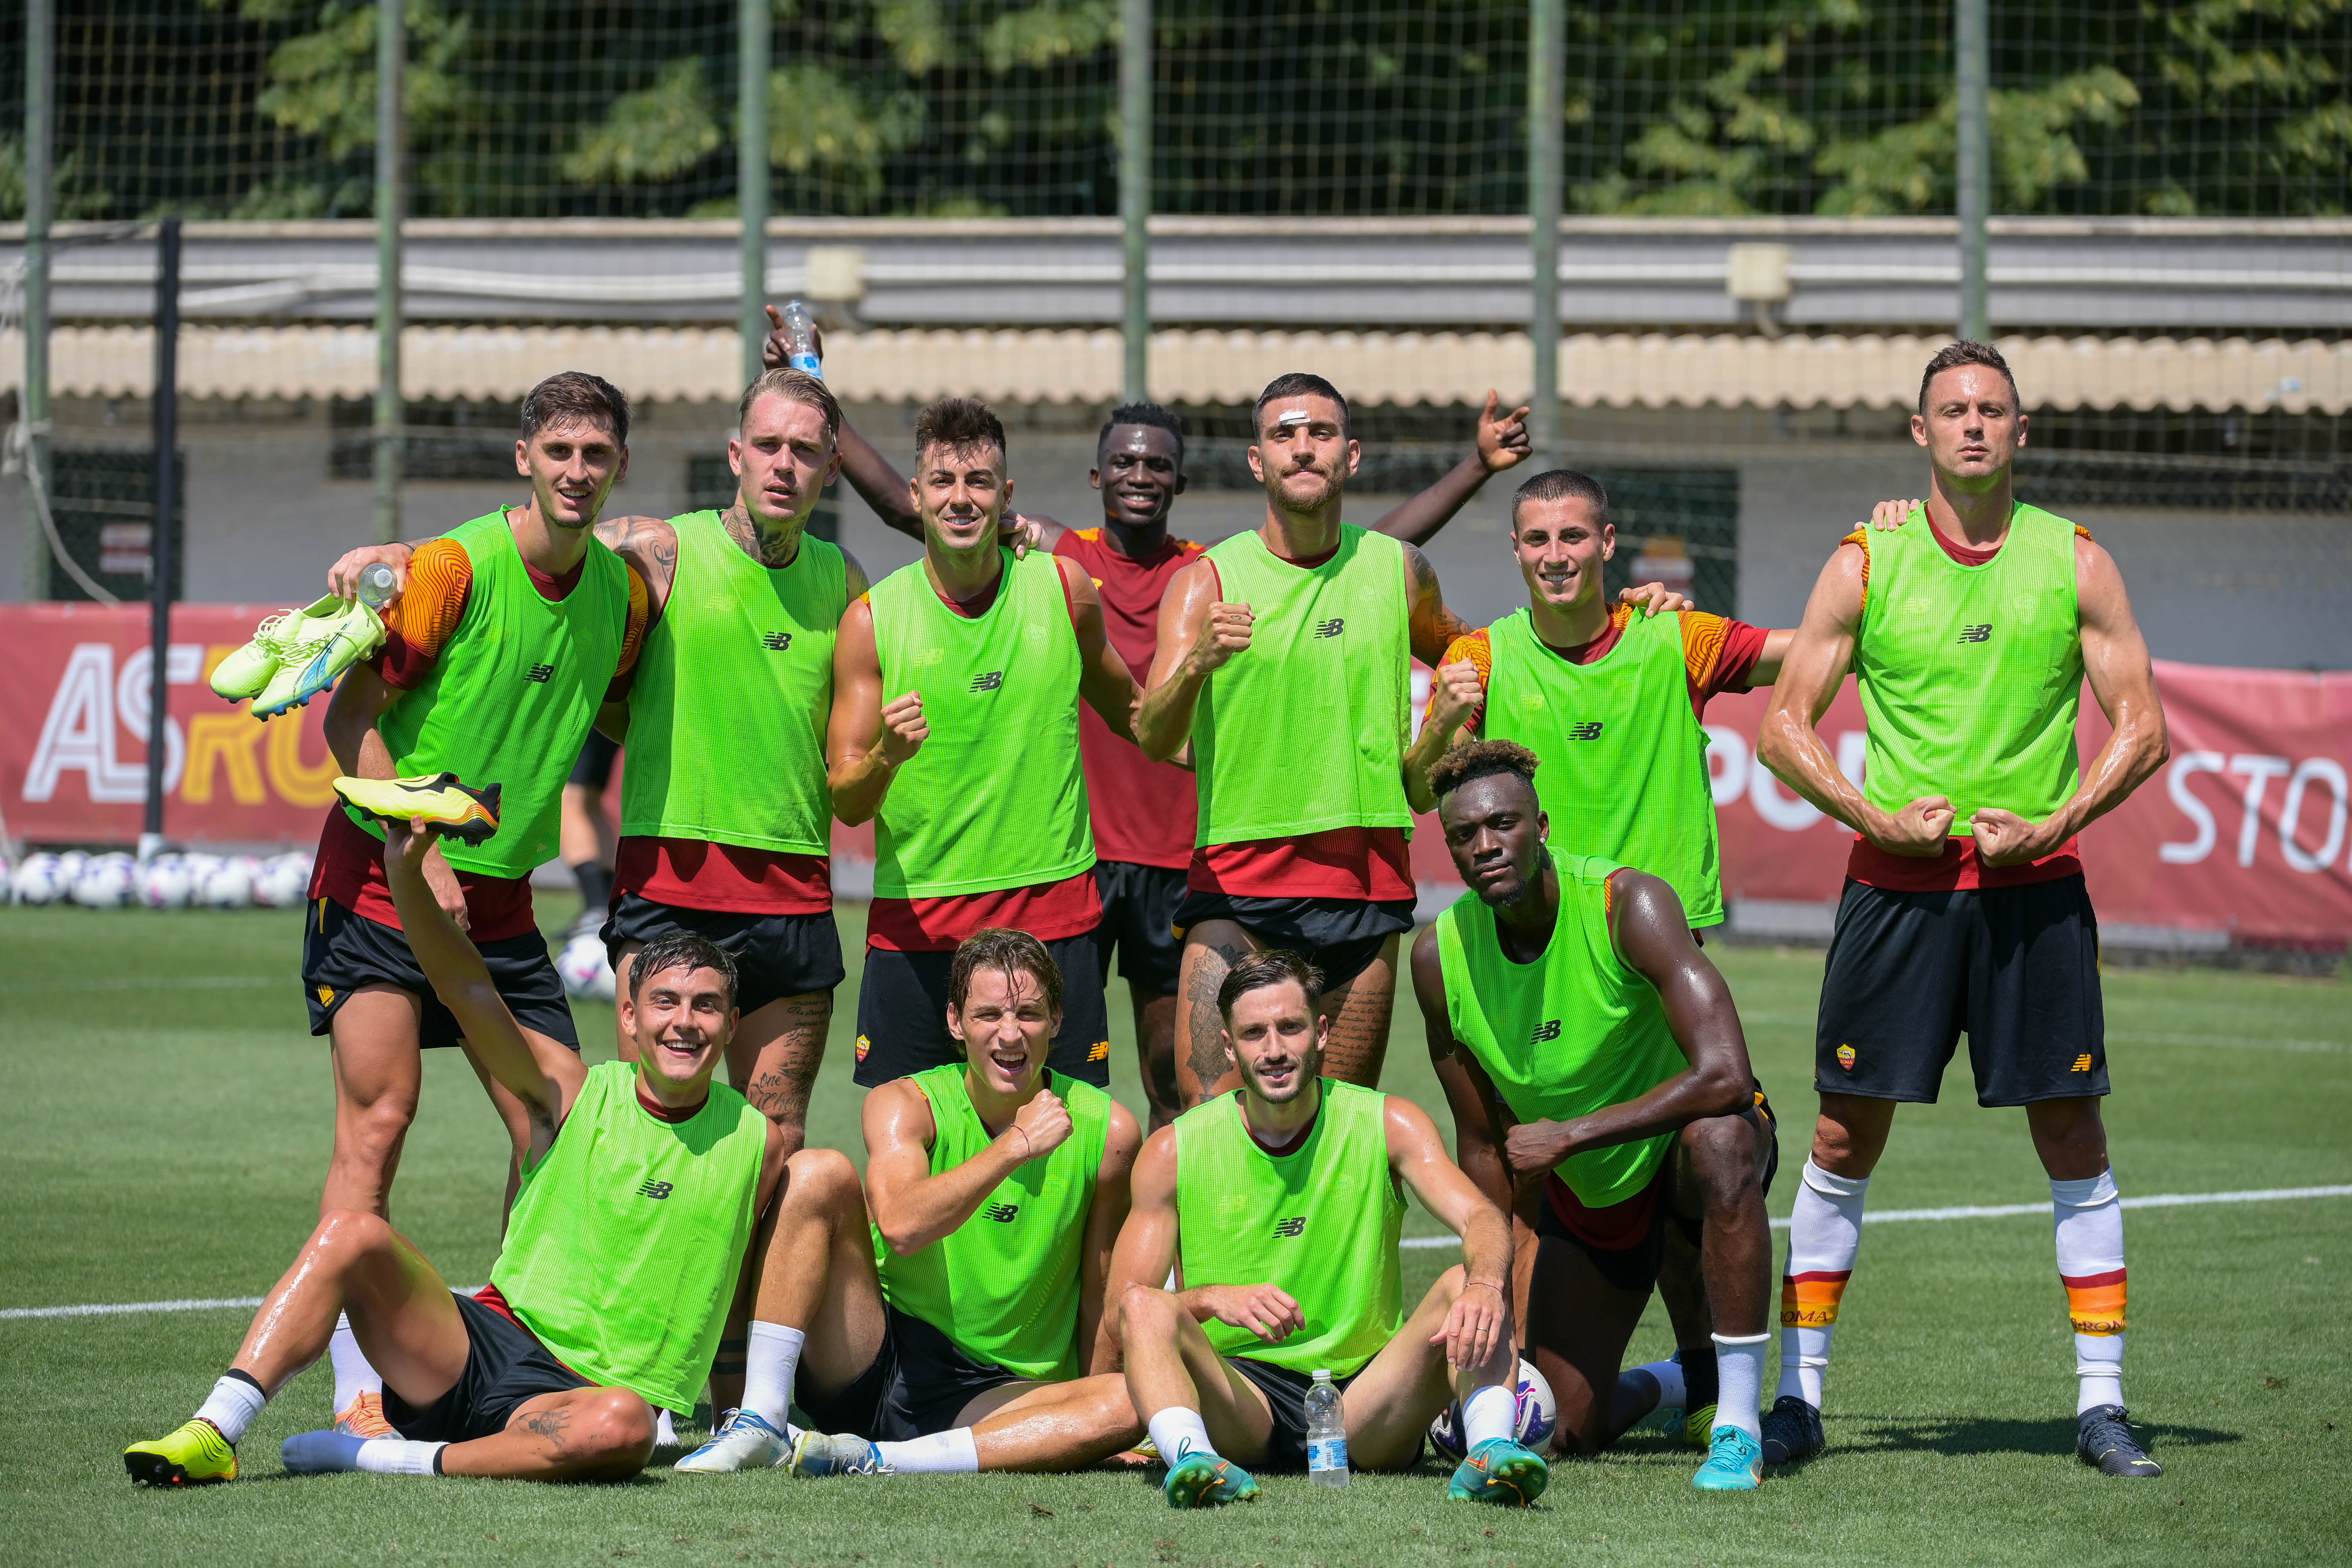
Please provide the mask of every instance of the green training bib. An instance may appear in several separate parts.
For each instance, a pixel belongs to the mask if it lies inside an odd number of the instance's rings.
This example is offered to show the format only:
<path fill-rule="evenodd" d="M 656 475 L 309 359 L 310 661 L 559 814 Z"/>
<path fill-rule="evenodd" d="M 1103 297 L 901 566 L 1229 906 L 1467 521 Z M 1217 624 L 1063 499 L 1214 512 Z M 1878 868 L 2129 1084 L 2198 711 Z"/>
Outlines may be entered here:
<path fill-rule="evenodd" d="M 1056 882 L 1089 869 L 1096 863 L 1078 742 L 1081 661 L 1059 568 L 1052 555 L 1035 552 L 1019 560 L 1000 549 L 1004 576 L 995 600 L 979 618 L 964 618 L 941 601 L 919 560 L 884 579 L 870 594 L 885 704 L 911 690 L 920 694 L 930 736 L 898 771 L 876 816 L 876 896 L 894 898 L 943 897 Z"/>
<path fill-rule="evenodd" d="M 1680 615 L 1633 616 L 1615 645 L 1593 665 L 1574 665 L 1546 647 L 1536 635 L 1530 612 L 1524 608 L 1488 627 L 1491 659 L 1484 733 L 1528 746 L 1542 762 L 1535 779 L 1556 850 L 1597 856 L 1659 876 L 1674 888 L 1694 929 L 1723 921 L 1717 826 L 1706 757 L 1707 738 L 1691 704 Z"/>
<path fill-rule="evenodd" d="M 1868 532 L 1869 566 L 1864 611 L 1853 660 L 1866 719 L 1865 798 L 1889 814 L 1923 796 L 1948 795 L 1956 814 L 1949 834 L 1973 837 L 1972 815 L 1980 807 L 2001 808 L 2039 823 L 2069 801 L 2080 784 L 2076 728 L 2083 677 L 2073 523 L 2036 508 L 2018 503 L 2006 541 L 1991 561 L 1975 567 L 1956 563 L 1941 549 L 1922 508 L 1898 531 Z"/>
<path fill-rule="evenodd" d="M 1436 922 L 1450 1026 L 1490 1077 L 1503 1102 L 1518 1121 L 1570 1120 L 1638 1098 L 1690 1066 L 1670 1029 L 1657 990 L 1617 956 L 1608 928 L 1606 880 L 1617 863 L 1551 851 L 1561 899 L 1550 941 L 1539 960 L 1523 965 L 1509 959 L 1499 945 L 1494 912 L 1474 894 L 1465 893 Z M 1676 1135 L 1670 1133 L 1574 1154 L 1556 1171 L 1585 1207 L 1602 1208 L 1635 1196 L 1649 1184 Z"/>
<path fill-rule="evenodd" d="M 803 534 L 793 563 L 773 570 L 749 557 L 726 532 L 717 511 L 703 510 L 671 520 L 678 545 L 674 579 L 663 613 L 646 635 L 632 690 L 620 832 L 817 856 L 829 855 L 831 812 L 824 749 L 833 688 L 833 649 L 846 599 L 845 558 L 838 545 Z"/>
<path fill-rule="evenodd" d="M 1218 573 L 1221 599 L 1253 606 L 1252 646 L 1210 675 L 1198 700 L 1193 728 L 1199 812 L 1196 845 L 1206 846 L 1286 837 L 1348 826 L 1412 826 L 1401 765 L 1410 731 L 1411 647 L 1402 545 L 1391 537 L 1344 525 L 1336 554 L 1317 568 L 1302 568 L 1274 555 L 1255 529 L 1225 540 L 1205 552 Z"/>
<path fill-rule="evenodd" d="M 1259 1361 L 1305 1373 L 1328 1367 L 1337 1378 L 1354 1374 L 1394 1336 L 1402 1322 L 1399 1238 L 1405 1199 L 1390 1168 L 1385 1141 L 1383 1093 L 1325 1079 L 1317 1122 L 1298 1149 L 1277 1159 L 1253 1140 L 1242 1117 L 1239 1090 L 1209 1101 L 1177 1118 L 1180 1258 L 1185 1286 L 1274 1284 L 1299 1303 L 1305 1326 L 1277 1344 L 1267 1344 L 1252 1331 L 1211 1321 L 1201 1325 L 1220 1354 Z"/>
<path fill-rule="evenodd" d="M 627 1387 L 658 1408 L 690 1413 L 707 1383 L 755 1226 L 755 1203 L 767 1142 L 767 1119 L 733 1089 L 713 1081 L 705 1107 L 687 1121 L 667 1124 L 647 1112 L 636 1098 L 636 1067 L 615 1060 L 593 1067 L 546 1154 L 523 1174 L 491 1279 L 517 1317 L 562 1363 L 598 1384 Z"/>
<path fill-rule="evenodd" d="M 1082 1374 L 1088 1348 L 1077 1345 L 1076 1338 L 1084 1238 L 1106 1144 L 1110 1100 L 1103 1089 L 1061 1075 L 1051 1075 L 1047 1086 L 1064 1099 L 1075 1126 L 1071 1136 L 1043 1159 L 1025 1162 L 994 1188 L 971 1218 L 945 1237 L 902 1258 L 890 1252 L 876 1226 L 873 1238 L 883 1292 L 887 1301 L 940 1329 L 968 1354 L 1030 1379 L 1061 1382 Z M 971 1101 L 961 1061 L 915 1073 L 908 1079 L 930 1102 L 935 1126 L 929 1172 L 940 1175 L 980 1155 L 992 1140 Z"/>
<path fill-rule="evenodd" d="M 469 786 L 502 785 L 499 832 L 478 847 L 443 838 L 439 846 L 450 866 L 509 879 L 526 876 L 557 854 L 562 788 L 619 666 L 628 615 L 628 568 L 604 544 L 591 537 L 578 583 L 562 601 L 550 602 L 534 588 L 502 510 L 468 521 L 447 535 L 466 551 L 473 576 L 458 625 L 420 685 L 394 700 L 377 721 L 398 777 L 451 772 Z M 380 841 L 384 830 L 346 806 L 350 818 Z"/>

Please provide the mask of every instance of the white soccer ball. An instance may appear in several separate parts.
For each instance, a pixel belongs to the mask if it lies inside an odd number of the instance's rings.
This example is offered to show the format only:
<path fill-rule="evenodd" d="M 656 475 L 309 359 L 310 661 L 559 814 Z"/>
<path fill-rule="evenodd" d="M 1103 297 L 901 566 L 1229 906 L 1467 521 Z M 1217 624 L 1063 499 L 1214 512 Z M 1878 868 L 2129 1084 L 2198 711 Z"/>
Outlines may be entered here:
<path fill-rule="evenodd" d="M 572 938 L 557 957 L 557 966 L 567 994 L 576 998 L 613 1003 L 616 994 L 615 977 L 610 964 L 604 942 L 595 932 L 585 932 Z"/>
<path fill-rule="evenodd" d="M 70 889 L 79 878 L 91 858 L 87 853 L 78 850 L 68 850 L 57 855 L 58 868 L 56 873 L 61 898 L 70 896 Z"/>
<path fill-rule="evenodd" d="M 270 908 L 289 908 L 306 901 L 311 868 L 310 855 L 297 851 L 279 855 L 261 861 L 251 883 L 254 903 Z"/>
<path fill-rule="evenodd" d="M 157 855 L 140 868 L 134 880 L 135 901 L 150 909 L 162 910 L 183 908 L 188 904 L 194 891 L 194 882 L 184 858 L 175 854 Z"/>
<path fill-rule="evenodd" d="M 122 854 L 109 854 L 87 859 L 72 884 L 71 896 L 75 902 L 88 908 L 119 908 L 131 901 L 136 866 L 131 857 Z"/>
<path fill-rule="evenodd" d="M 60 857 L 50 853 L 37 853 L 26 858 L 15 869 L 9 888 L 15 901 L 23 905 L 44 906 L 56 902 L 70 884 L 63 876 Z"/>
<path fill-rule="evenodd" d="M 1556 1427 L 1557 1409 L 1554 1394 L 1547 1380 L 1530 1362 L 1522 1357 L 1518 1363 L 1518 1381 L 1516 1403 L 1514 1438 L 1523 1446 L 1541 1453 L 1549 1442 Z M 1432 1446 L 1447 1459 L 1459 1461 L 1466 1452 L 1461 1435 L 1462 1414 L 1459 1401 L 1451 1404 L 1432 1422 L 1428 1434 Z"/>
<path fill-rule="evenodd" d="M 253 900 L 253 862 L 250 857 L 237 857 L 219 861 L 206 871 L 196 884 L 193 903 L 200 907 L 225 910 L 248 907 Z"/>

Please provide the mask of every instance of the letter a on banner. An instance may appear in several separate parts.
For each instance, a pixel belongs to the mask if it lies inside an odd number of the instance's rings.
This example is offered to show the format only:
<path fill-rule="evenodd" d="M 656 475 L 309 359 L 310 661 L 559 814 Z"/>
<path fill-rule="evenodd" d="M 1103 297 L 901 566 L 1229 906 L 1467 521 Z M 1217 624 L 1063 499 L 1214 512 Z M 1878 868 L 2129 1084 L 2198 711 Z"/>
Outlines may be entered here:
<path fill-rule="evenodd" d="M 86 774 L 90 801 L 101 804 L 136 803 L 144 800 L 145 783 L 142 766 L 123 763 L 117 759 L 113 648 L 107 643 L 77 644 L 52 700 L 24 787 L 23 798 L 31 803 L 50 801 L 62 772 L 79 769 Z"/>

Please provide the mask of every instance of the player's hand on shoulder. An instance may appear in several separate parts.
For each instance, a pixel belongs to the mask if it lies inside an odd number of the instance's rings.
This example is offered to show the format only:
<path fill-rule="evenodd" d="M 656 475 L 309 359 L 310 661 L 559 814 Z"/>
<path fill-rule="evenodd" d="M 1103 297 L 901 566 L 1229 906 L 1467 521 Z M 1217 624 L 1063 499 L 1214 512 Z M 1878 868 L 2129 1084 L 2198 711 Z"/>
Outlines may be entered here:
<path fill-rule="evenodd" d="M 1193 646 L 1192 661 L 1196 670 L 1203 674 L 1214 671 L 1251 645 L 1254 614 L 1250 604 L 1218 601 L 1211 605 L 1209 619 Z"/>
<path fill-rule="evenodd" d="M 1202 1294 L 1213 1318 L 1229 1326 L 1246 1329 L 1268 1343 L 1278 1343 L 1305 1326 L 1303 1311 L 1294 1299 L 1273 1284 L 1209 1287 Z"/>
<path fill-rule="evenodd" d="M 1065 1101 L 1049 1090 L 1041 1091 L 1017 1112 L 1013 1124 L 1023 1135 L 1017 1142 L 1028 1150 L 1027 1158 L 1045 1157 L 1069 1139 L 1075 1126 Z"/>
<path fill-rule="evenodd" d="M 887 763 L 894 767 L 911 758 L 929 737 L 928 723 L 924 717 L 919 693 L 910 691 L 886 704 L 882 710 L 883 731 L 877 743 Z"/>
<path fill-rule="evenodd" d="M 1933 858 L 1942 855 L 1955 818 L 1955 812 L 1947 796 L 1937 795 L 1916 798 L 1895 814 L 1873 813 L 1874 831 L 1867 835 L 1876 847 L 1892 854 L 1918 858 Z"/>
<path fill-rule="evenodd" d="M 1877 531 L 1889 531 L 1900 529 L 1909 521 L 1914 510 L 1922 507 L 1925 503 L 1917 498 L 1883 500 L 1874 505 L 1867 526 Z"/>
<path fill-rule="evenodd" d="M 1489 389 L 1478 424 L 1476 437 L 1479 458 L 1488 475 L 1507 470 L 1528 459 L 1532 454 L 1531 439 L 1527 422 L 1530 410 L 1528 405 L 1503 413 L 1496 391 Z"/>
<path fill-rule="evenodd" d="M 1001 544 L 1011 548 L 1017 559 L 1024 559 L 1030 551 L 1045 549 L 1047 542 L 1047 529 L 1053 529 L 1057 536 L 1061 526 L 1049 517 L 1009 510 L 1001 521 L 999 540 Z"/>
<path fill-rule="evenodd" d="M 396 602 L 408 586 L 408 563 L 413 552 L 405 543 L 394 543 L 363 546 L 346 552 L 335 562 L 329 571 L 328 584 L 331 595 L 347 603 L 357 600 L 362 573 L 369 566 L 379 563 L 388 566 L 394 574 L 394 593 L 383 607 Z"/>
<path fill-rule="evenodd" d="M 1646 617 L 1664 613 L 1676 613 L 1696 608 L 1695 602 L 1688 597 L 1658 583 L 1629 585 L 1620 593 L 1621 604 L 1641 607 Z"/>

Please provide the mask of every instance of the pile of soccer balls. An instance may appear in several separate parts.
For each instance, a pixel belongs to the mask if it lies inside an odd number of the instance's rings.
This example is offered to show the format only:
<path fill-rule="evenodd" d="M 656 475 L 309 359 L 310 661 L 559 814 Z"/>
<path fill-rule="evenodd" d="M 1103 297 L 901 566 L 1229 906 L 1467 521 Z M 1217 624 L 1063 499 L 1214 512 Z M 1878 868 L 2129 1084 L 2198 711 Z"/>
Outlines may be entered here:
<path fill-rule="evenodd" d="M 33 853 L 13 866 L 0 857 L 0 885 L 11 903 L 38 906 L 73 904 L 89 908 L 225 909 L 294 907 L 306 900 L 312 864 L 310 851 L 292 851 L 266 858 L 196 852 L 158 854 L 142 865 L 129 853 Z"/>

